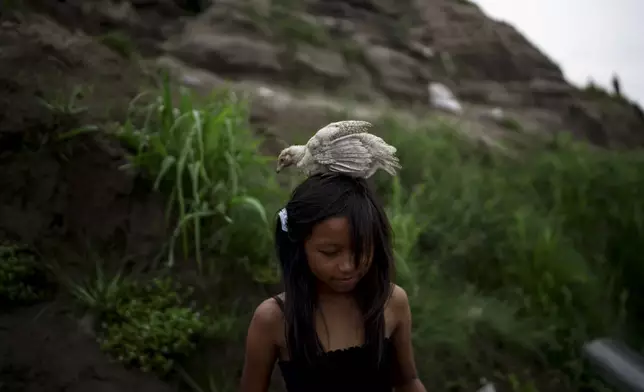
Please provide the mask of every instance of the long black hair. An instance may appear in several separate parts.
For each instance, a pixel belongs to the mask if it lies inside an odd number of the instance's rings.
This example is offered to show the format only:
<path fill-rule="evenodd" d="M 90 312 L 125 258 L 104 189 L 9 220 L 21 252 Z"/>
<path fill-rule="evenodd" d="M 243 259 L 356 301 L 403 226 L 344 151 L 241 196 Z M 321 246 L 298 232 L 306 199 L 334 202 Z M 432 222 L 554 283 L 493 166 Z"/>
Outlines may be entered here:
<path fill-rule="evenodd" d="M 323 351 L 315 327 L 315 313 L 318 303 L 316 279 L 309 267 L 304 248 L 304 242 L 310 235 L 315 225 L 329 218 L 340 216 L 347 217 L 351 228 L 352 244 L 356 266 L 372 251 L 373 261 L 368 271 L 355 287 L 354 294 L 364 319 L 365 348 L 373 350 L 374 358 L 379 364 L 384 351 L 385 337 L 384 307 L 391 294 L 391 277 L 394 271 L 391 228 L 383 206 L 365 180 L 334 173 L 313 175 L 296 187 L 285 209 L 287 218 L 286 227 L 282 226 L 281 220 L 277 217 L 275 232 L 277 254 L 282 268 L 285 297 L 286 342 L 290 359 L 310 362 Z"/>

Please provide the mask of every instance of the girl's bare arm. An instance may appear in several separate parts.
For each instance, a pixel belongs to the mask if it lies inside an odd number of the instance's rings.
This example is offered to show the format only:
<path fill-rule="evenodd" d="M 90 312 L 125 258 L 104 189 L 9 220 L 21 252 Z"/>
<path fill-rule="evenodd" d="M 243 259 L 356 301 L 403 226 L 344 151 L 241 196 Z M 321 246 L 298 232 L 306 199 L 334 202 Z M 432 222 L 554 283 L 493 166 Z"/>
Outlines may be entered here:
<path fill-rule="evenodd" d="M 392 298 L 392 305 L 398 321 L 392 336 L 393 343 L 395 348 L 401 383 L 395 387 L 396 392 L 426 392 L 426 389 L 418 377 L 415 363 L 411 338 L 412 320 L 408 298 L 406 292 L 398 286 L 395 286 Z"/>
<path fill-rule="evenodd" d="M 282 319 L 281 311 L 273 299 L 267 299 L 261 304 L 256 309 L 249 326 L 247 335 L 244 365 L 241 379 L 240 388 L 240 392 L 267 392 L 273 368 L 278 356 L 278 348 L 276 339 L 277 333 L 277 329 Z"/>

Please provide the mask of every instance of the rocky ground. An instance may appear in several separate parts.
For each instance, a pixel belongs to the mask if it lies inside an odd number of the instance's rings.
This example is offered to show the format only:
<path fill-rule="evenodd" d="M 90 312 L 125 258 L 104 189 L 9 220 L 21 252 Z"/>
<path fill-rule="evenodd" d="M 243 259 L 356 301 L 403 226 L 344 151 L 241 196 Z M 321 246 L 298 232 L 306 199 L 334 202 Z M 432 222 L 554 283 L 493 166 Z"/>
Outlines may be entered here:
<path fill-rule="evenodd" d="M 394 108 L 414 122 L 418 116 L 434 115 L 460 122 L 462 131 L 491 144 L 502 138 L 508 129 L 485 117 L 490 108 L 500 107 L 527 131 L 544 132 L 569 129 L 601 145 L 641 145 L 644 141 L 642 110 L 624 100 L 599 92 L 580 91 L 567 84 L 558 67 L 509 25 L 488 19 L 479 8 L 466 1 L 439 0 L 394 2 L 385 0 L 319 1 L 213 1 L 212 6 L 197 6 L 206 2 L 159 0 L 136 1 L 34 0 L 1 11 L 0 35 L 0 230 L 9 237 L 62 251 L 70 269 L 88 269 L 74 256 L 82 243 L 89 241 L 101 248 L 120 248 L 132 265 L 151 258 L 166 235 L 163 201 L 117 167 L 125 161 L 120 147 L 106 137 L 84 136 L 63 147 L 55 140 L 59 130 L 90 124 L 104 128 L 124 117 L 128 102 L 150 81 L 150 70 L 166 67 L 185 85 L 205 93 L 226 83 L 252 97 L 252 121 L 257 131 L 270 137 L 265 148 L 272 153 L 287 141 L 300 140 L 324 123 L 350 114 L 356 118 L 370 119 Z M 0 314 L 0 391 L 166 391 L 171 387 L 141 374 L 128 371 L 104 358 L 91 337 L 79 332 L 79 324 L 57 302 Z M 465 112 L 461 117 L 434 111 L 428 107 L 427 83 L 436 80 L 450 87 L 464 103 Z M 71 114 L 69 100 L 76 86 L 83 91 Z M 54 111 L 41 103 L 62 104 Z"/>

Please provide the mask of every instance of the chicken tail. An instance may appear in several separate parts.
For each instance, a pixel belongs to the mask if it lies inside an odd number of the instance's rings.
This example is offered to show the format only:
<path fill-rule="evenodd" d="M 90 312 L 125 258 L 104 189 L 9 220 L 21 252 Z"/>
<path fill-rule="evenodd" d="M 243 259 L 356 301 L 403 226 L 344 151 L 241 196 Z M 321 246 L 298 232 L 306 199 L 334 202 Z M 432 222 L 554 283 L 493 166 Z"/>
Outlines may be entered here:
<path fill-rule="evenodd" d="M 394 155 L 389 155 L 380 161 L 382 169 L 392 176 L 396 176 L 398 169 L 399 171 L 402 167 L 399 162 L 399 159 Z"/>

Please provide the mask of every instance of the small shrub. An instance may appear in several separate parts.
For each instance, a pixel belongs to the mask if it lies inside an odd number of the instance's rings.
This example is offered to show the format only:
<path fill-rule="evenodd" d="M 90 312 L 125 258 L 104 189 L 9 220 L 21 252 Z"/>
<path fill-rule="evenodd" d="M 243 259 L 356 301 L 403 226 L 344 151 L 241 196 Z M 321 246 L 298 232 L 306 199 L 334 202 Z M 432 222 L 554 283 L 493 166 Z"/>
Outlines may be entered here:
<path fill-rule="evenodd" d="M 190 290 L 182 291 L 168 279 L 157 279 L 150 283 L 143 285 L 133 283 L 125 284 L 122 292 L 128 296 L 123 298 L 105 316 L 101 324 L 101 337 L 99 341 L 102 349 L 125 364 L 138 367 L 145 371 L 153 371 L 164 374 L 171 370 L 176 360 L 183 358 L 193 351 L 199 338 L 207 336 L 212 322 L 198 311 L 183 305 Z"/>
<path fill-rule="evenodd" d="M 72 292 L 77 300 L 96 318 L 98 340 L 101 347 L 106 353 L 124 364 L 163 375 L 172 370 L 176 361 L 183 359 L 194 351 L 199 340 L 212 336 L 223 326 L 201 312 L 186 304 L 192 292 L 192 288 L 183 288 L 169 278 L 158 278 L 146 283 L 137 282 L 117 275 L 107 280 L 101 272 L 96 281 L 80 286 L 74 286 Z"/>
<path fill-rule="evenodd" d="M 47 281 L 45 273 L 35 255 L 27 246 L 13 243 L 0 241 L 0 303 L 5 302 L 11 304 L 26 304 L 35 302 L 44 299 L 47 293 Z"/>

